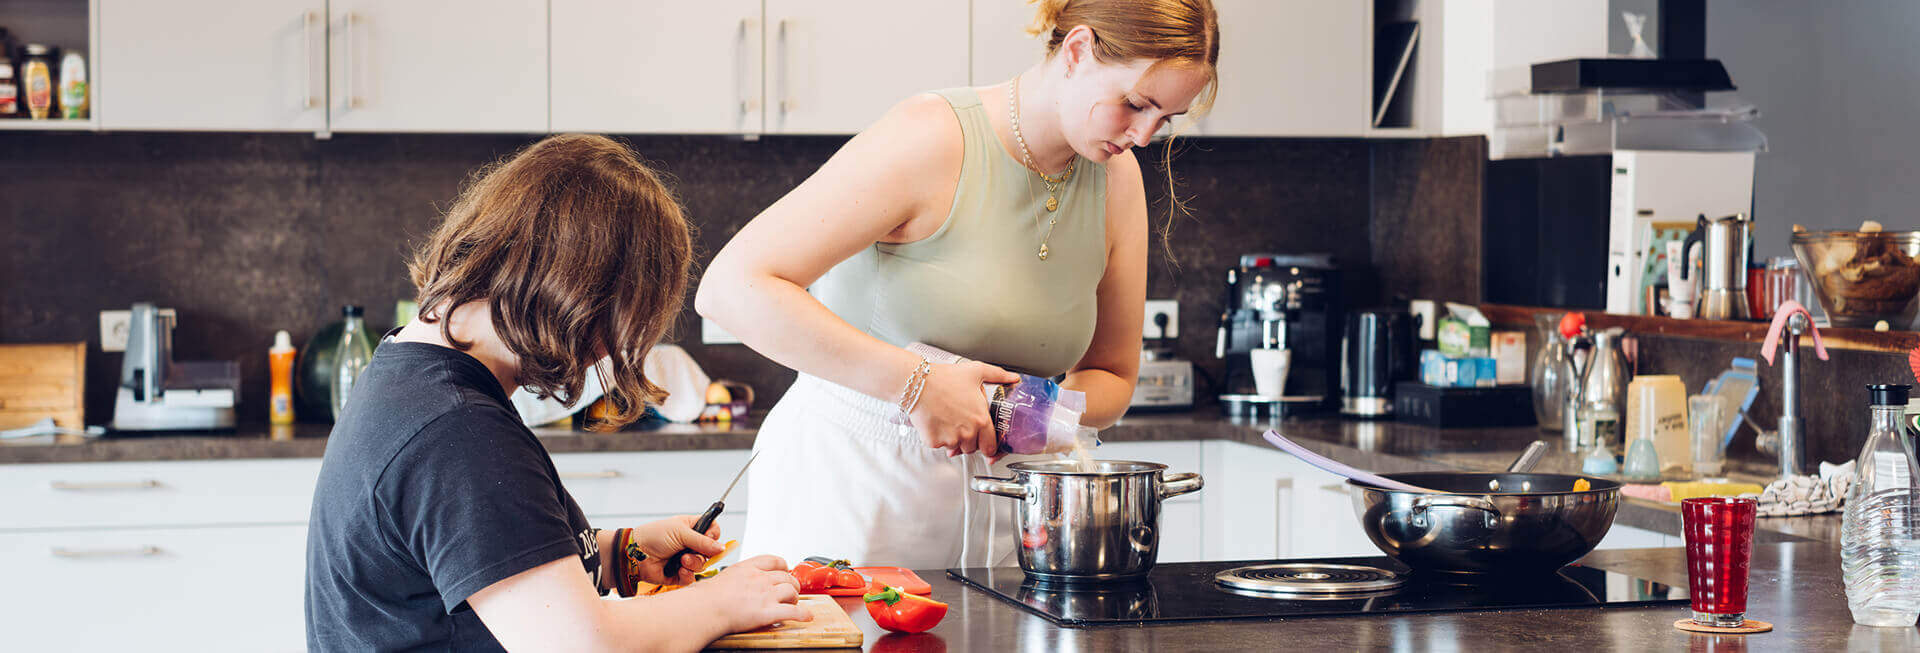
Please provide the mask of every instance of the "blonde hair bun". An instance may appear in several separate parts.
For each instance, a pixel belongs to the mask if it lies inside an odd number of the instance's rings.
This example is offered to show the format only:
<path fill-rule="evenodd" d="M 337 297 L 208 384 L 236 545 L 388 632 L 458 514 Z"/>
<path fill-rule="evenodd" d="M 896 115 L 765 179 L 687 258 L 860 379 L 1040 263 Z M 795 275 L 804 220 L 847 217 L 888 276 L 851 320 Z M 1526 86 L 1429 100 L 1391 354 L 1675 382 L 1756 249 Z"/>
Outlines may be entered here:
<path fill-rule="evenodd" d="M 1030 3 L 1038 6 L 1033 24 L 1025 30 L 1030 37 L 1052 32 L 1056 26 L 1061 15 L 1065 10 L 1070 0 L 1027 0 Z"/>

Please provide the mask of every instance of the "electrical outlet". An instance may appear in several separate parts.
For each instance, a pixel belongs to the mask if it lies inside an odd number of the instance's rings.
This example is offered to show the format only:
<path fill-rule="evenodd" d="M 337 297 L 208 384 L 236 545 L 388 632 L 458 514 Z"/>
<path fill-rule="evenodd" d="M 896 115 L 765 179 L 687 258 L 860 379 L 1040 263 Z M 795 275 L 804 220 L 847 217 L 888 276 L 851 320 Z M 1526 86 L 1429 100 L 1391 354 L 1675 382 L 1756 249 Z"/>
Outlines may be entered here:
<path fill-rule="evenodd" d="M 124 352 L 128 346 L 131 316 L 131 310 L 102 310 L 99 315 L 102 352 Z M 176 318 L 176 311 L 171 308 L 162 308 L 159 313 L 165 318 Z"/>
<path fill-rule="evenodd" d="M 1179 312 L 1177 300 L 1165 299 L 1167 300 L 1146 300 L 1143 318 L 1143 337 L 1147 339 L 1163 338 L 1169 339 L 1178 337 Z M 1159 314 L 1164 314 L 1168 317 L 1165 333 L 1160 333 L 1160 327 L 1156 324 L 1155 316 Z"/>
<path fill-rule="evenodd" d="M 1418 326 L 1417 340 L 1424 341 L 1436 340 L 1437 312 L 1436 302 L 1432 300 L 1412 300 L 1409 305 L 1410 312 L 1415 316 Z"/>

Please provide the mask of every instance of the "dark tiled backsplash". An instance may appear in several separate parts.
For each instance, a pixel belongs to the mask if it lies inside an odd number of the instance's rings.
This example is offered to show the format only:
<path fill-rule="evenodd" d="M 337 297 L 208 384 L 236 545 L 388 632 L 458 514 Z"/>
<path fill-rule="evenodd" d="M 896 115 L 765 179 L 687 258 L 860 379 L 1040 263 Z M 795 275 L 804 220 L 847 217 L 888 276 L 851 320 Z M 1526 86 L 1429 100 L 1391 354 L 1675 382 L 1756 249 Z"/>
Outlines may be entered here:
<path fill-rule="evenodd" d="M 0 240 L 11 247 L 0 263 L 0 342 L 89 341 L 87 410 L 91 422 L 108 421 L 121 355 L 98 353 L 97 313 L 147 299 L 179 310 L 176 358 L 240 360 L 243 379 L 242 422 L 265 421 L 266 350 L 276 329 L 287 329 L 299 345 L 348 302 L 364 304 L 375 329 L 392 323 L 394 301 L 412 297 L 403 258 L 427 234 L 473 170 L 534 140 L 531 136 L 439 135 L 337 135 L 328 141 L 301 134 L 72 133 L 0 133 Z M 1156 244 L 1149 271 L 1149 296 L 1181 301 L 1180 352 L 1203 367 L 1219 368 L 1210 353 L 1225 269 L 1244 251 L 1331 252 L 1342 262 L 1348 293 L 1374 303 L 1398 294 L 1476 301 L 1480 180 L 1485 141 L 1475 138 L 1400 141 L 1239 139 L 1180 141 L 1173 166 L 1190 215 L 1175 222 L 1169 259 Z M 703 262 L 754 215 L 804 179 L 846 140 L 838 137 L 770 137 L 751 142 L 724 137 L 648 136 L 627 139 L 641 155 L 667 173 L 697 226 Z M 789 384 L 794 374 L 739 345 L 701 346 L 699 321 L 689 306 L 678 323 L 679 340 L 713 377 L 743 380 L 760 388 L 765 406 Z M 1140 149 L 1154 227 L 1169 219 L 1161 148 Z"/>
<path fill-rule="evenodd" d="M 1829 349 L 1830 360 L 1820 360 L 1810 345 L 1800 350 L 1800 394 L 1807 445 L 1805 456 L 1808 473 L 1817 471 L 1818 461 L 1840 463 L 1856 457 L 1866 438 L 1869 419 L 1867 384 L 1916 382 L 1903 354 Z M 1775 429 L 1780 415 L 1782 376 L 1778 361 L 1772 366 L 1761 358 L 1758 344 L 1640 334 L 1638 372 L 1642 374 L 1678 374 L 1691 395 L 1701 392 L 1707 382 L 1729 366 L 1734 356 L 1755 359 L 1759 364 L 1760 390 L 1748 412 L 1757 424 L 1770 430 Z M 1729 446 L 1728 457 L 1772 464 L 1778 459 L 1755 450 L 1753 428 L 1744 426 Z"/>

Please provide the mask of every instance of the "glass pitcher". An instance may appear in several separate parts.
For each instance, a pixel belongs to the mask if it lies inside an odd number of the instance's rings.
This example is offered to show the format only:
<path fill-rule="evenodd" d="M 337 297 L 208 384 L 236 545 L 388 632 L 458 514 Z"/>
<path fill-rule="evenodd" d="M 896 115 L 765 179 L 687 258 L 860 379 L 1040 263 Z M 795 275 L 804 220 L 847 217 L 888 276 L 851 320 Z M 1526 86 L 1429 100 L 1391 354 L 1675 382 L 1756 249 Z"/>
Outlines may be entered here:
<path fill-rule="evenodd" d="M 1531 388 L 1534 413 L 1540 427 L 1552 431 L 1563 430 L 1564 411 L 1573 381 L 1570 377 L 1569 350 L 1566 340 L 1557 332 L 1562 313 L 1535 313 L 1536 324 L 1539 329 L 1541 348 L 1529 367 L 1528 381 Z"/>

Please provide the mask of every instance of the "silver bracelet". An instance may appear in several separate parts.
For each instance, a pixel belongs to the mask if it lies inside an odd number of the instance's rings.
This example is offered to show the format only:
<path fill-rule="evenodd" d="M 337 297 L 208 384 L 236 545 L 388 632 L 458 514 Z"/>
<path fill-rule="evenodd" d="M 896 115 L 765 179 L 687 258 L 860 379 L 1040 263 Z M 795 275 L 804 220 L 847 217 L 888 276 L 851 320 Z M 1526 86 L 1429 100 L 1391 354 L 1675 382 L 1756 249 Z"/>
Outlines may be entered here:
<path fill-rule="evenodd" d="M 931 362 L 923 358 L 919 364 L 910 375 L 906 385 L 901 394 L 899 405 L 904 414 L 910 415 L 918 400 L 924 387 L 925 381 L 931 370 Z"/>

